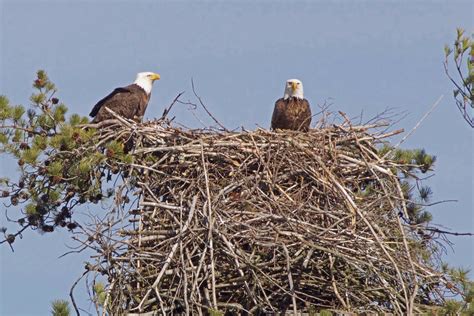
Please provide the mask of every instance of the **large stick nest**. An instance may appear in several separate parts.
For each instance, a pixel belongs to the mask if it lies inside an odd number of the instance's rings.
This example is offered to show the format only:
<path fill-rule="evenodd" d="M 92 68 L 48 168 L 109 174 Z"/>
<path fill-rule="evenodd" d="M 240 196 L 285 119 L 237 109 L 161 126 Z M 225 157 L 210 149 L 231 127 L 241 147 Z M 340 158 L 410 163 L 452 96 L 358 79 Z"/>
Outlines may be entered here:
<path fill-rule="evenodd" d="M 240 313 L 296 312 L 326 309 L 350 311 L 358 313 L 367 311 L 405 313 L 420 311 L 420 305 L 438 303 L 443 294 L 438 289 L 443 281 L 440 273 L 436 272 L 431 261 L 421 255 L 422 240 L 416 232 L 403 224 L 402 218 L 406 211 L 404 198 L 397 173 L 401 166 L 379 155 L 377 148 L 383 139 L 394 134 L 378 132 L 373 126 L 352 126 L 348 124 L 312 130 L 308 133 L 267 131 L 219 132 L 176 128 L 159 121 L 136 125 L 122 121 L 118 124 L 102 129 L 103 137 L 127 139 L 134 162 L 124 167 L 129 184 L 139 192 L 138 208 L 131 211 L 131 226 L 120 230 L 120 237 L 110 238 L 108 251 L 103 256 L 110 285 L 106 306 L 115 314 L 161 311 L 166 312 L 208 313 L 213 310 Z"/>

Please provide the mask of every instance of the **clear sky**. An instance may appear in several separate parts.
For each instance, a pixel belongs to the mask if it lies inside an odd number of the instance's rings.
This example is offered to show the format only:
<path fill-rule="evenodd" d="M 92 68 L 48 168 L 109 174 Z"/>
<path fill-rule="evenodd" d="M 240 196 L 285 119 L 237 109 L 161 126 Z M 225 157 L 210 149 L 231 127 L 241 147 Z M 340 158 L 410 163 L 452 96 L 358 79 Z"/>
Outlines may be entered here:
<path fill-rule="evenodd" d="M 8 96 L 13 103 L 27 105 L 32 90 L 31 85 L 36 70 L 45 69 L 59 89 L 58 97 L 69 106 L 70 111 L 86 115 L 96 101 L 116 87 L 130 84 L 138 71 L 153 71 L 161 74 L 161 80 L 156 82 L 145 118 L 156 118 L 180 91 L 187 91 L 183 99 L 192 98 L 190 81 L 193 77 L 199 93 L 210 110 L 228 127 L 268 127 L 275 100 L 282 96 L 286 79 L 299 77 L 304 83 L 305 95 L 314 108 L 326 100 L 332 100 L 334 111 L 341 110 L 354 117 L 362 113 L 366 119 L 389 107 L 409 115 L 396 126 L 410 130 L 441 94 L 445 95 L 440 105 L 404 144 L 404 148 L 424 148 L 438 158 L 435 175 L 430 181 L 435 200 L 456 199 L 457 203 L 441 204 L 431 208 L 435 222 L 455 231 L 473 231 L 473 133 L 460 116 L 452 99 L 452 89 L 442 69 L 443 45 L 454 40 L 456 26 L 473 30 L 473 4 L 469 1 L 191 1 L 168 2 L 152 1 L 43 1 L 0 0 L 0 57 L 0 93 Z M 51 299 L 67 298 L 71 285 L 82 272 L 86 254 L 58 258 L 71 244 L 67 233 L 40 234 L 28 231 L 22 240 L 16 241 L 14 254 L 7 246 L 0 246 L 0 315 L 48 315 Z M 474 268 L 473 239 L 460 237 L 450 239 L 455 243 L 444 258 L 453 265 Z M 185 106 L 177 106 L 174 112 L 178 121 L 197 127 L 197 122 Z M 14 175 L 16 166 L 2 158 L 1 175 Z M 77 290 L 81 307 L 88 308 L 84 285 Z M 5 225 L 4 206 L 0 204 L 0 225 Z"/>

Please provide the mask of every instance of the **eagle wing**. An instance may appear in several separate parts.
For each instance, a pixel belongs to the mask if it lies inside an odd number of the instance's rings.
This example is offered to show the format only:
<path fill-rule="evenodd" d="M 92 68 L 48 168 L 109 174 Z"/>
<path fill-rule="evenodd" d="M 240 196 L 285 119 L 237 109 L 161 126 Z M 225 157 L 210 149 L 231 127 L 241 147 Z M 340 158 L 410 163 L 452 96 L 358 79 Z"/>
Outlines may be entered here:
<path fill-rule="evenodd" d="M 97 102 L 91 111 L 89 115 L 92 117 L 94 117 L 97 115 L 104 104 L 107 103 L 112 100 L 114 96 L 117 96 L 124 93 L 129 93 L 129 90 L 126 88 L 116 88 L 108 95 L 102 99 Z"/>
<path fill-rule="evenodd" d="M 277 129 L 285 129 L 288 124 L 287 125 L 286 119 L 284 113 L 286 109 L 286 104 L 284 99 L 282 98 L 281 98 L 276 101 L 271 121 L 271 128 L 272 130 Z"/>
<path fill-rule="evenodd" d="M 117 88 L 108 95 L 99 101 L 93 108 L 89 115 L 94 118 L 92 122 L 98 122 L 113 118 L 112 114 L 108 112 L 105 108 L 107 108 L 119 115 L 129 119 L 141 119 L 145 111 L 148 101 L 145 93 L 138 93 L 134 87 L 129 86 L 125 87 Z"/>
<path fill-rule="evenodd" d="M 300 104 L 300 109 L 297 121 L 297 130 L 305 131 L 309 130 L 312 118 L 311 108 L 310 107 L 309 102 L 305 99 L 303 99 Z"/>

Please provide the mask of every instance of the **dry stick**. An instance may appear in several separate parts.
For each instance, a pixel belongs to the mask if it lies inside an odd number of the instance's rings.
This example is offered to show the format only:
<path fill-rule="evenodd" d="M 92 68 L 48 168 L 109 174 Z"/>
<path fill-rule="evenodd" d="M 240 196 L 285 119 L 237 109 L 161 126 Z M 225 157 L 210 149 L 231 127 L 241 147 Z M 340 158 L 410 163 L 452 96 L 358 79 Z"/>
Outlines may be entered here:
<path fill-rule="evenodd" d="M 71 288 L 70 291 L 69 295 L 71 299 L 73 306 L 76 312 L 77 316 L 80 316 L 80 314 L 74 298 L 73 292 L 75 287 L 78 283 L 89 271 L 87 269 L 74 283 Z"/>
<path fill-rule="evenodd" d="M 411 257 L 411 253 L 406 239 L 405 232 L 405 231 L 403 227 L 399 216 L 397 216 L 397 220 L 402 236 L 403 243 L 406 250 L 407 255 L 412 271 L 413 275 L 413 279 L 415 282 L 416 278 L 416 272 L 413 261 Z M 413 293 L 410 297 L 409 304 L 409 315 L 413 315 L 414 303 L 415 298 L 417 294 L 418 288 L 418 284 L 416 281 L 413 291 Z M 402 205 L 404 212 L 408 219 L 408 212 L 407 210 L 405 201 L 403 197 L 403 192 L 400 185 L 398 181 L 396 181 L 396 186 L 401 198 Z M 392 204 L 393 203 L 390 199 L 390 203 Z"/>
<path fill-rule="evenodd" d="M 474 236 L 474 233 L 462 233 L 452 232 L 444 230 L 442 230 L 432 227 L 426 227 L 425 230 L 435 233 L 442 234 L 452 235 L 457 236 Z"/>
<path fill-rule="evenodd" d="M 184 297 L 185 313 L 185 315 L 190 315 L 190 312 L 188 298 L 188 279 L 186 265 L 184 257 L 183 244 L 182 238 L 181 240 L 180 238 L 179 244 L 180 252 L 180 256 L 182 268 L 182 270 L 183 278 L 182 276 L 184 292 L 183 290 Z M 182 220 L 182 216 L 180 216 L 180 223 Z M 182 199 L 180 203 L 182 207 Z M 178 293 L 178 291 L 176 291 L 176 296 Z M 182 229 L 182 226 L 179 228 Z M 192 269 L 191 272 L 192 274 Z"/>
<path fill-rule="evenodd" d="M 138 234 L 138 244 L 137 246 L 140 250 L 142 245 L 142 240 L 143 222 L 143 215 L 140 215 L 139 221 Z M 139 258 L 137 261 L 137 269 L 140 270 L 141 264 L 141 262 Z M 140 282 L 137 282 L 136 286 L 138 291 L 140 288 Z M 144 199 L 144 195 L 143 196 L 142 194 L 140 199 L 142 203 Z M 141 204 L 139 203 L 139 205 L 143 205 Z"/>
<path fill-rule="evenodd" d="M 347 305 L 346 303 L 340 295 L 339 291 L 338 291 L 334 275 L 334 260 L 331 254 L 329 254 L 330 268 L 331 280 L 332 284 L 335 294 L 345 309 L 347 309 Z"/>
<path fill-rule="evenodd" d="M 213 233 L 214 219 L 212 210 L 210 190 L 209 185 L 209 181 L 207 169 L 207 165 L 204 156 L 204 152 L 203 145 L 201 142 L 201 156 L 203 168 L 205 179 L 207 200 L 208 212 L 208 222 L 209 228 L 208 235 L 210 256 L 211 266 L 211 273 L 212 291 L 212 295 L 213 309 L 217 309 L 216 287 L 215 278 L 214 250 L 213 243 Z"/>
<path fill-rule="evenodd" d="M 406 237 L 405 231 L 403 227 L 399 216 L 397 216 L 397 221 L 402 237 L 403 244 L 405 248 L 407 257 L 409 261 L 413 276 L 413 279 L 415 282 L 417 273 L 412 259 L 411 254 Z M 397 190 L 400 197 L 403 210 L 404 214 L 408 217 L 408 213 L 403 193 L 397 176 L 393 175 L 391 171 L 389 171 L 390 175 L 393 179 L 396 185 Z M 409 301 L 408 310 L 409 315 L 413 314 L 414 305 L 414 301 L 417 294 L 418 288 L 418 283 L 415 283 L 415 285 Z M 382 182 L 376 173 L 369 166 L 369 169 L 378 181 L 380 184 Z M 388 200 L 393 210 L 397 209 L 396 208 L 391 199 Z M 384 185 L 382 184 L 382 188 L 387 196 L 389 194 Z M 356 139 L 358 145 L 361 150 L 363 148 L 362 144 Z M 363 158 L 368 167 L 368 163 L 364 156 Z M 376 160 L 378 157 L 374 153 Z"/>
<path fill-rule="evenodd" d="M 183 292 L 184 296 L 185 314 L 186 315 L 190 315 L 190 312 L 188 298 L 188 278 L 186 269 L 184 267 L 186 266 L 184 258 L 183 247 L 182 241 L 180 241 L 180 249 L 181 263 L 183 267 L 183 286 L 184 290 Z"/>
<path fill-rule="evenodd" d="M 132 120 L 127 119 L 119 115 L 115 112 L 107 107 L 105 107 L 105 110 L 111 114 L 121 123 L 129 127 L 135 124 L 136 124 L 136 122 Z"/>
<path fill-rule="evenodd" d="M 226 238 L 224 234 L 223 234 L 217 229 L 216 228 L 216 232 L 218 235 L 224 242 L 227 247 L 230 251 L 230 253 L 234 259 L 235 264 L 241 276 L 242 277 L 246 276 L 245 275 L 240 265 L 238 258 L 238 256 L 235 250 L 236 247 Z M 257 305 L 257 301 L 254 296 L 247 281 L 245 279 L 244 283 L 248 296 L 251 297 L 255 305 Z"/>
<path fill-rule="evenodd" d="M 404 128 L 396 130 L 393 131 L 378 135 L 373 136 L 374 139 L 382 139 L 387 138 L 392 136 L 397 135 L 404 132 Z"/>
<path fill-rule="evenodd" d="M 138 307 L 137 307 L 140 312 L 144 303 L 150 294 L 152 290 L 153 289 L 157 290 L 156 289 L 159 284 L 159 283 L 171 261 L 174 256 L 174 254 L 179 245 L 179 241 L 173 245 L 173 246 L 170 252 L 167 257 L 163 266 L 153 284 L 142 299 Z M 179 234 L 179 235 L 183 235 L 183 233 L 187 230 L 190 223 L 193 217 L 197 200 L 197 196 L 196 195 L 193 199 L 191 207 L 189 213 L 188 218 L 185 224 L 181 230 Z"/>
<path fill-rule="evenodd" d="M 195 291 L 197 287 L 198 279 L 200 272 L 203 266 L 203 263 L 205 259 L 208 247 L 206 244 L 202 252 L 202 253 L 198 266 L 196 270 L 196 277 L 194 280 L 191 290 L 190 296 L 193 297 L 194 291 Z M 199 289 L 197 292 L 199 297 L 199 301 L 200 299 L 201 301 Z"/>
<path fill-rule="evenodd" d="M 202 101 L 201 97 L 199 96 L 195 90 L 194 82 L 192 78 L 191 80 L 193 93 L 198 100 L 200 104 L 204 109 L 209 116 L 225 131 L 228 132 L 228 129 L 223 126 L 212 114 L 207 108 Z"/>
<path fill-rule="evenodd" d="M 297 316 L 297 305 L 296 300 L 294 287 L 293 280 L 291 272 L 291 266 L 288 249 L 287 248 L 285 244 L 283 244 L 282 247 L 283 247 L 286 259 L 288 274 L 288 280 L 290 289 L 289 289 L 291 294 L 293 307 L 293 315 L 296 316 Z"/>
<path fill-rule="evenodd" d="M 209 294 L 210 287 L 212 292 L 212 280 L 210 284 L 209 280 L 209 276 L 208 278 L 209 272 L 209 266 L 207 265 L 204 266 L 204 270 L 206 277 L 206 286 L 203 286 L 204 297 L 208 303 L 207 305 L 213 305 L 213 303 Z M 216 310 L 217 308 L 212 307 L 213 310 Z"/>
<path fill-rule="evenodd" d="M 391 152 L 397 148 L 414 132 L 427 117 L 431 114 L 441 101 L 445 95 L 441 95 L 437 100 L 431 107 L 417 123 L 409 133 L 407 134 L 381 158 L 385 159 Z"/>
<path fill-rule="evenodd" d="M 180 96 L 184 94 L 184 90 L 183 92 L 180 92 L 174 99 L 170 105 L 166 108 L 165 108 L 161 117 L 161 119 L 164 119 L 169 113 L 174 105 L 178 100 L 180 97 Z"/>
<path fill-rule="evenodd" d="M 397 220 L 402 237 L 403 242 L 406 252 L 412 271 L 413 276 L 413 280 L 416 280 L 416 272 L 406 238 L 405 231 L 401 223 L 400 218 L 401 217 L 397 216 Z M 404 213 L 408 216 L 408 212 L 407 210 L 405 201 L 403 197 L 403 193 L 397 177 L 388 170 L 389 174 L 394 180 L 399 194 L 401 198 L 401 201 Z M 407 311 L 409 315 L 413 315 L 414 301 L 417 294 L 418 287 L 418 283 L 416 283 L 413 291 L 408 302 Z M 389 195 L 385 187 L 376 172 L 374 172 L 372 168 L 370 168 L 369 164 L 364 156 L 362 157 L 367 166 L 370 171 L 378 181 L 380 183 L 382 183 L 382 188 L 386 195 Z M 358 139 L 356 138 L 357 145 L 361 150 L 364 148 Z M 388 200 L 393 210 L 397 209 L 396 208 L 391 199 Z M 374 158 L 378 158 L 376 154 Z"/>
<path fill-rule="evenodd" d="M 341 191 L 346 199 L 352 207 L 351 211 L 353 210 L 361 217 L 372 233 L 372 234 L 383 251 L 387 256 L 396 270 L 397 274 L 402 285 L 405 297 L 405 301 L 409 310 L 408 290 L 407 290 L 401 273 L 396 263 L 383 244 L 373 227 L 356 205 L 344 188 L 339 183 L 329 171 L 327 170 L 329 176 L 336 185 Z M 317 161 L 323 166 L 325 166 L 320 157 L 314 155 Z"/>
<path fill-rule="evenodd" d="M 286 288 L 279 284 L 277 280 L 273 277 L 267 273 L 257 266 L 254 265 L 253 267 L 273 284 L 281 290 L 286 294 L 290 295 L 293 294 L 286 289 Z M 273 311 L 274 310 L 273 306 L 270 305 Z M 302 299 L 298 297 L 298 299 L 302 300 Z M 251 271 L 254 273 L 255 273 L 253 270 Z M 296 293 L 295 291 L 295 293 L 294 296 Z M 303 292 L 302 294 L 304 294 Z"/>
<path fill-rule="evenodd" d="M 119 120 L 115 119 L 111 119 L 107 120 L 101 121 L 97 123 L 91 123 L 79 125 L 77 125 L 83 129 L 92 128 L 96 128 L 109 127 L 110 125 L 119 124 L 120 122 Z"/>
<path fill-rule="evenodd" d="M 154 287 L 154 290 L 157 297 L 160 305 L 160 309 L 162 313 L 163 316 L 166 316 L 165 309 L 163 302 L 163 301 L 159 292 L 157 288 L 158 287 Z"/>
<path fill-rule="evenodd" d="M 269 296 L 265 293 L 265 289 L 266 290 L 262 284 L 261 280 L 259 279 L 254 270 L 251 270 L 252 274 L 254 277 L 254 279 L 257 283 L 258 287 L 259 287 L 266 302 L 269 305 L 273 312 L 276 312 L 276 309 L 272 306 Z M 259 306 L 255 298 L 250 291 L 250 289 L 247 281 L 244 281 L 244 284 L 246 288 L 247 293 L 250 293 L 250 295 L 249 295 L 252 299 L 255 305 L 255 307 L 258 307 Z"/>
<path fill-rule="evenodd" d="M 139 313 L 128 313 L 124 316 L 157 316 L 156 311 L 149 311 L 151 312 Z"/>
<path fill-rule="evenodd" d="M 192 261 L 192 255 L 189 251 L 189 249 L 185 248 L 186 255 L 187 259 L 187 261 L 189 264 L 191 271 L 191 280 L 197 280 L 198 276 L 197 273 L 198 273 L 196 268 Z M 193 291 L 193 284 L 191 284 L 191 290 L 189 294 L 186 294 L 187 297 L 188 295 L 192 303 L 200 302 L 201 300 L 198 291 L 198 295 L 197 299 L 194 298 Z M 198 309 L 198 314 L 201 315 L 202 315 L 201 309 Z M 194 271 L 196 270 L 196 274 Z M 186 290 L 187 292 L 187 287 Z"/>
<path fill-rule="evenodd" d="M 110 298 L 110 294 L 113 289 L 114 285 L 116 280 L 113 280 L 110 285 L 110 286 L 107 290 L 107 292 L 105 300 L 102 307 L 102 316 L 106 316 L 107 314 L 107 309 L 109 302 Z"/>

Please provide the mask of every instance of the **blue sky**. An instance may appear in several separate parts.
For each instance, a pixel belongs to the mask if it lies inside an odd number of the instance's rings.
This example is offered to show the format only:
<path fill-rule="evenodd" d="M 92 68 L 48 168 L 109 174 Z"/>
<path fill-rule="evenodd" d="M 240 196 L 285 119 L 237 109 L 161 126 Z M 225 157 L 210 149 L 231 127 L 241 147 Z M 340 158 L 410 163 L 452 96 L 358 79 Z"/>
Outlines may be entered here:
<path fill-rule="evenodd" d="M 70 111 L 87 115 L 94 103 L 116 87 L 129 84 L 139 71 L 157 71 L 163 78 L 156 83 L 146 115 L 148 119 L 159 116 L 179 92 L 185 91 L 184 100 L 192 98 L 190 83 L 192 77 L 199 93 L 210 110 L 228 127 L 268 127 L 275 99 L 282 97 L 285 79 L 297 77 L 303 81 L 307 98 L 316 110 L 316 105 L 331 99 L 333 111 L 342 110 L 352 117 L 362 114 L 367 119 L 389 107 L 408 114 L 396 127 L 410 130 L 441 94 L 446 95 L 439 106 L 404 144 L 404 148 L 423 148 L 438 157 L 435 175 L 429 182 L 434 192 L 434 200 L 457 199 L 457 203 L 441 204 L 431 208 L 435 222 L 456 231 L 473 231 L 473 133 L 460 116 L 452 99 L 452 89 L 443 72 L 443 45 L 454 40 L 456 26 L 473 30 L 473 4 L 468 1 L 202 1 L 195 2 L 123 1 L 43 1 L 0 0 L 0 93 L 8 96 L 13 103 L 27 105 L 35 70 L 45 69 L 59 89 L 58 97 L 69 106 Z M 40 235 L 35 232 L 26 232 L 23 240 L 16 242 L 14 254 L 5 246 L 0 246 L 0 315 L 47 315 L 50 300 L 67 297 L 71 285 L 82 272 L 86 254 L 57 259 L 71 243 L 66 233 Z M 457 266 L 474 267 L 472 238 L 451 238 L 454 243 L 444 258 Z M 174 113 L 179 121 L 192 126 L 200 126 L 185 106 L 176 106 Z M 1 175 L 14 176 L 16 167 L 2 157 Z M 79 303 L 87 309 L 89 305 L 82 284 L 77 290 Z M 2 214 L 0 225 L 5 222 Z"/>

